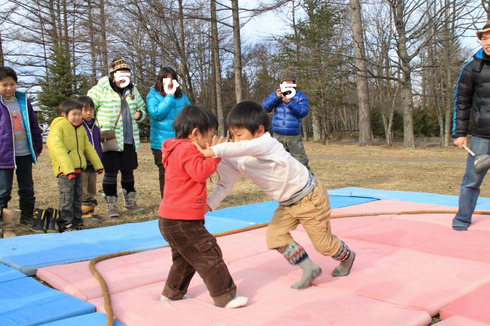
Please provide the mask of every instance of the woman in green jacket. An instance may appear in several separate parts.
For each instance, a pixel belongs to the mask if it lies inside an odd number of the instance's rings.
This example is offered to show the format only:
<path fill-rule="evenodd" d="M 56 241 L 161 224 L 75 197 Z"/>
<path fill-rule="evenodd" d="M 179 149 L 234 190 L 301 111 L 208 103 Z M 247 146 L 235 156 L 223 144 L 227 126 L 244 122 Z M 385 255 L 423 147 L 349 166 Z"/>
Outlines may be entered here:
<path fill-rule="evenodd" d="M 145 104 L 139 92 L 131 80 L 131 70 L 129 65 L 124 59 L 116 58 L 110 64 L 109 75 L 101 78 L 96 85 L 89 90 L 87 95 L 94 101 L 97 121 L 101 131 L 103 154 L 102 160 L 104 167 L 104 175 L 102 183 L 104 195 L 107 203 L 107 212 L 109 217 L 119 217 L 117 206 L 117 177 L 119 170 L 121 173 L 121 186 L 124 199 L 124 207 L 129 210 L 141 210 L 136 201 L 136 191 L 134 185 L 134 171 L 138 165 L 137 155 L 140 145 L 140 140 L 138 123 L 143 121 L 146 116 Z M 114 131 L 117 148 L 104 149 L 104 134 L 108 131 Z"/>

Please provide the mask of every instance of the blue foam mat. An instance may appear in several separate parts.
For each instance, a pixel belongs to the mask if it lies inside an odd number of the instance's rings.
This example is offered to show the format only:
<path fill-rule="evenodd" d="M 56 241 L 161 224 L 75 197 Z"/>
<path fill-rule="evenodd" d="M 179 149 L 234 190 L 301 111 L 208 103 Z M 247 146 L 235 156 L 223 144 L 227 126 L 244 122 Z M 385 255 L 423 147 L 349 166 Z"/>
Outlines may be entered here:
<path fill-rule="evenodd" d="M 156 220 L 137 223 L 132 223 L 73 232 L 29 235 L 8 238 L 0 240 L 0 262 L 18 270 L 27 275 L 35 275 L 37 268 L 53 265 L 88 260 L 101 255 L 119 252 L 135 250 L 149 250 L 162 247 L 167 244 L 160 234 Z M 223 209 L 207 213 L 205 225 L 211 234 L 239 229 L 245 227 L 270 221 L 273 213 L 278 204 L 272 201 Z M 331 196 L 330 201 L 333 208 L 348 206 L 375 200 L 370 198 L 363 198 L 339 196 Z"/>
<path fill-rule="evenodd" d="M 43 285 L 34 279 L 29 277 L 19 279 L 0 283 L 0 325 L 4 326 L 15 325 L 36 325 L 62 319 L 91 313 L 95 312 L 95 306 L 66 294 Z"/>
<path fill-rule="evenodd" d="M 24 274 L 17 270 L 2 264 L 0 264 L 0 283 L 14 280 L 16 279 L 28 277 Z"/>
<path fill-rule="evenodd" d="M 432 193 L 418 192 L 396 191 L 374 189 L 353 187 L 347 187 L 343 188 L 328 190 L 329 195 L 334 196 L 344 196 L 368 198 L 372 198 L 382 200 L 394 200 L 441 205 L 446 206 L 458 207 L 458 196 L 436 194 Z M 485 198 L 481 197 L 478 201 L 477 205 L 490 204 L 490 198 Z"/>
<path fill-rule="evenodd" d="M 106 315 L 99 312 L 94 313 L 88 314 L 74 317 L 60 320 L 48 323 L 41 325 L 48 326 L 46 325 L 53 326 L 106 326 Z M 114 319 L 114 326 L 123 326 L 125 325 Z"/>
<path fill-rule="evenodd" d="M 47 266 L 90 259 L 101 255 L 132 250 L 147 250 L 159 248 L 166 244 L 158 229 L 157 220 L 138 223 L 132 223 L 72 232 L 29 235 L 8 238 L 0 240 L 0 262 L 19 270 L 27 275 L 35 275 L 37 268 Z"/>
<path fill-rule="evenodd" d="M 265 202 L 240 206 L 233 207 L 222 209 L 207 213 L 206 218 L 211 217 L 218 217 L 249 222 L 251 225 L 264 223 L 270 221 L 276 208 L 278 207 L 278 203 L 274 201 Z M 375 198 L 342 196 L 332 195 L 329 196 L 331 208 L 337 208 L 355 205 L 377 200 Z"/>

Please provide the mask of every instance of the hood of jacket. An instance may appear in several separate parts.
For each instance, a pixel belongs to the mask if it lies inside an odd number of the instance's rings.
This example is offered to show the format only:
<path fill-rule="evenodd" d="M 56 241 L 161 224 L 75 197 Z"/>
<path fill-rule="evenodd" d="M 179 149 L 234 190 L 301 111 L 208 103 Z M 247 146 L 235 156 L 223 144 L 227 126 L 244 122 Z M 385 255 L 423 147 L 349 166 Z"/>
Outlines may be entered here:
<path fill-rule="evenodd" d="M 178 146 L 184 143 L 186 143 L 191 142 L 187 139 L 182 139 L 172 138 L 165 141 L 162 146 L 162 160 L 163 164 L 165 167 L 167 166 L 169 157 Z"/>

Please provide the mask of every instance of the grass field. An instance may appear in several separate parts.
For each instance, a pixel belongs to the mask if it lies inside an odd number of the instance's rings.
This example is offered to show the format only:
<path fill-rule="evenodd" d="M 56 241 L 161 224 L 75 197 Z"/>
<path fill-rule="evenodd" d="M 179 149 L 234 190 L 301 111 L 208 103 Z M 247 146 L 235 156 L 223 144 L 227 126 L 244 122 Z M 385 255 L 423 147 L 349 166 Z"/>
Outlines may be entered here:
<path fill-rule="evenodd" d="M 402 147 L 371 146 L 367 147 L 338 143 L 325 145 L 314 142 L 305 142 L 305 147 L 310 160 L 310 165 L 316 176 L 328 190 L 348 186 L 389 190 L 424 192 L 453 195 L 458 195 L 460 182 L 465 168 L 466 153 L 454 147 L 443 148 L 422 145 L 415 149 L 406 149 Z M 148 220 L 157 218 L 156 211 L 160 201 L 159 197 L 158 172 L 148 143 L 144 143 L 138 154 L 139 166 L 135 173 L 138 204 L 147 208 L 139 212 L 126 212 L 122 207 L 122 197 L 118 200 L 121 213 L 120 218 L 112 219 L 106 218 L 100 223 L 87 223 L 87 228 Z M 45 148 L 33 170 L 35 186 L 36 208 L 57 207 L 58 200 L 57 183 L 52 171 L 47 149 Z M 220 208 L 260 202 L 269 200 L 247 179 L 242 177 L 226 200 L 221 204 Z M 104 217 L 106 207 L 100 192 L 97 197 L 99 204 L 97 212 Z M 18 208 L 18 198 L 15 185 L 9 207 Z M 490 197 L 490 187 L 483 183 L 480 196 Z M 28 229 L 22 225 L 16 229 L 17 234 L 29 234 Z M 207 189 L 211 190 L 216 177 L 213 177 Z M 98 183 L 101 190 L 102 176 L 98 176 Z"/>

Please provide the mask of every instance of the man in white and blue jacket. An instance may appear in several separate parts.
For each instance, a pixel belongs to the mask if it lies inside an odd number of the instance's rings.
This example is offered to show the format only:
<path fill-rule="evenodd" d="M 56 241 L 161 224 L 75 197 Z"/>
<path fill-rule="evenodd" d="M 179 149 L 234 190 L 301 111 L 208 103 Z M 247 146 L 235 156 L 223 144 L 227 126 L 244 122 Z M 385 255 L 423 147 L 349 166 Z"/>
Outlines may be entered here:
<path fill-rule="evenodd" d="M 481 30 L 476 33 L 481 42 L 482 47 L 462 69 L 458 79 L 455 95 L 452 136 L 454 139 L 454 144 L 461 149 L 468 144 L 467 136 L 469 133 L 469 119 L 472 118 L 472 128 L 469 148 L 477 155 L 490 155 L 490 21 L 488 21 Z M 471 225 L 472 215 L 475 209 L 480 191 L 480 186 L 488 170 L 476 173 L 474 167 L 474 159 L 473 155 L 468 155 L 465 173 L 460 188 L 458 212 L 454 218 L 452 224 L 453 230 L 464 231 Z"/>
<path fill-rule="evenodd" d="M 268 113 L 273 112 L 272 121 L 272 129 L 273 135 L 284 147 L 291 155 L 310 170 L 308 163 L 309 161 L 304 148 L 301 135 L 301 120 L 308 114 L 309 108 L 308 100 L 305 94 L 294 87 L 294 90 L 285 91 L 280 88 L 274 91 L 263 101 L 262 106 Z M 288 68 L 280 74 L 281 86 L 289 84 L 295 86 L 297 79 L 296 73 L 290 68 Z M 287 94 L 292 91 L 294 94 Z M 293 95 L 292 97 L 287 95 Z"/>

